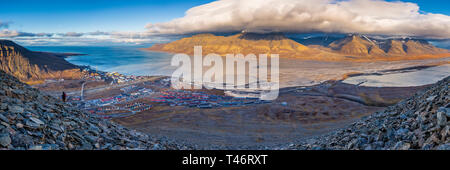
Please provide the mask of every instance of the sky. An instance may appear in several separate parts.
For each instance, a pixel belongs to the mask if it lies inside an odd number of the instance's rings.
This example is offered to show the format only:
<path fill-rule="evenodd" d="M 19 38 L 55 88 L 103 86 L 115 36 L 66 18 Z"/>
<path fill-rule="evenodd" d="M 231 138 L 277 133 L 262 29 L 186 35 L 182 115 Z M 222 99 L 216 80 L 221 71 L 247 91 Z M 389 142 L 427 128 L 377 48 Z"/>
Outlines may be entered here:
<path fill-rule="evenodd" d="M 57 33 L 72 32 L 107 31 L 144 31 L 146 23 L 168 21 L 171 19 L 183 16 L 186 10 L 192 7 L 211 2 L 207 0 L 190 0 L 186 1 L 172 0 L 73 0 L 41 0 L 37 1 L 31 0 L 0 0 L 1 4 L 6 5 L 0 12 L 0 21 L 11 22 L 10 29 L 16 29 L 27 32 L 53 32 Z"/>
<path fill-rule="evenodd" d="M 167 41 L 172 37 L 179 35 L 202 32 L 233 32 L 245 30 L 253 32 L 268 32 L 275 31 L 304 33 L 309 32 L 324 32 L 404 35 L 409 36 L 416 36 L 428 38 L 450 39 L 450 0 L 404 0 L 400 1 L 382 0 L 222 0 L 218 1 L 206 0 L 90 0 L 13 0 L 0 0 L 3 7 L 0 11 L 0 38 L 17 40 L 30 45 L 51 44 L 75 45 L 81 44 L 139 43 Z"/>

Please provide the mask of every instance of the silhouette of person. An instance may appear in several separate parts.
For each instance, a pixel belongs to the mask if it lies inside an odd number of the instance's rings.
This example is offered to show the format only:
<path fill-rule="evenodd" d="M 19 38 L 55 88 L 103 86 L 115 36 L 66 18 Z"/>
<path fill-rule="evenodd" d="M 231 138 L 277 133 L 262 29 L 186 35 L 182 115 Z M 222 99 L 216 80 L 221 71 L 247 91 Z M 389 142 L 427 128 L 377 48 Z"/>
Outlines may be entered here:
<path fill-rule="evenodd" d="M 62 98 L 63 102 L 66 102 L 66 98 L 67 96 L 65 92 L 63 90 L 62 94 Z"/>

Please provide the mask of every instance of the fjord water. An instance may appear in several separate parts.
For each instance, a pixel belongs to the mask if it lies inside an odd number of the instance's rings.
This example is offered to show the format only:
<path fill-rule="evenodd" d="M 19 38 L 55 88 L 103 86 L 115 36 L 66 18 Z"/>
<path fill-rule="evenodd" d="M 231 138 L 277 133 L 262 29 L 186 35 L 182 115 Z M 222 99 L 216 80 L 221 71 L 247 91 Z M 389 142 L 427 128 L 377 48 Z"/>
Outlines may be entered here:
<path fill-rule="evenodd" d="M 65 60 L 77 65 L 88 65 L 100 71 L 113 72 L 118 72 L 127 75 L 162 75 L 169 76 L 176 68 L 169 65 L 173 54 L 140 50 L 145 46 L 114 46 L 108 47 L 98 46 L 29 46 L 28 49 L 35 51 L 75 53 L 88 54 L 81 56 L 70 56 Z"/>
<path fill-rule="evenodd" d="M 171 61 L 173 54 L 141 50 L 141 48 L 149 47 L 148 46 L 114 46 L 106 47 L 84 46 L 30 46 L 26 48 L 34 51 L 57 52 L 67 52 L 88 54 L 83 56 L 72 56 L 65 59 L 76 65 L 88 65 L 95 69 L 102 71 L 113 72 L 118 72 L 127 75 L 157 75 L 170 76 L 178 68 L 171 66 Z M 280 57 L 280 87 L 305 86 L 313 85 L 328 80 L 342 78 L 342 75 L 353 72 L 368 73 L 372 73 L 392 69 L 398 69 L 429 64 L 438 62 L 449 61 L 450 58 L 437 59 L 431 60 L 419 60 L 384 62 L 371 62 L 367 63 L 351 62 L 333 62 L 309 61 Z M 450 65 L 444 65 L 427 69 L 389 74 L 360 76 L 348 78 L 343 82 L 353 84 L 358 84 L 362 82 L 364 86 L 417 86 L 434 83 L 450 75 Z"/>

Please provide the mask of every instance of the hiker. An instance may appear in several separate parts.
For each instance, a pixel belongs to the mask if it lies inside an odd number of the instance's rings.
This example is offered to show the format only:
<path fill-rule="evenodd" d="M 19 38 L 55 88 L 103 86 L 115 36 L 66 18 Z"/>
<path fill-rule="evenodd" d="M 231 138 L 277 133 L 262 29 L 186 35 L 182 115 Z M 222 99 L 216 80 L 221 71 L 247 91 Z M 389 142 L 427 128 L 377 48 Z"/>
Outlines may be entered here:
<path fill-rule="evenodd" d="M 66 98 L 67 96 L 65 92 L 63 90 L 62 97 L 62 101 L 65 102 L 66 102 Z"/>

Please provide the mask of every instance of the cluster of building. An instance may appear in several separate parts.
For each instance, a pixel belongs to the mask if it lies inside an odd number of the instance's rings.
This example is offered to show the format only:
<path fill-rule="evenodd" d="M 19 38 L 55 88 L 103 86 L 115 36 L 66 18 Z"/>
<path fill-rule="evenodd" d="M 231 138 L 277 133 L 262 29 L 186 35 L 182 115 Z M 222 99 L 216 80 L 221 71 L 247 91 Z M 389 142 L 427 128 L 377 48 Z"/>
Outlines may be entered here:
<path fill-rule="evenodd" d="M 99 71 L 88 66 L 85 66 L 83 70 L 84 75 L 84 79 L 89 80 L 102 80 L 109 81 L 109 79 L 112 83 L 113 84 L 118 84 L 130 82 L 136 80 L 140 80 L 145 79 L 145 76 L 144 76 L 124 75 L 116 72 L 105 72 Z"/>
<path fill-rule="evenodd" d="M 171 79 L 169 78 L 162 78 L 162 79 L 155 81 L 148 81 L 144 82 L 144 85 L 147 85 L 156 86 L 160 88 L 170 88 L 171 84 Z"/>
<path fill-rule="evenodd" d="M 118 112 L 112 112 L 110 113 L 92 113 L 91 116 L 99 118 L 108 119 L 115 118 L 126 117 L 136 114 L 132 112 L 122 112 L 124 113 Z"/>
<path fill-rule="evenodd" d="M 261 100 L 257 97 L 248 96 L 244 97 L 240 97 L 225 95 L 217 95 L 204 92 L 185 90 L 176 90 L 168 88 L 166 90 L 155 92 L 151 89 L 136 85 L 130 85 L 119 89 L 122 91 L 119 95 L 91 100 L 83 101 L 80 96 L 73 96 L 69 98 L 69 101 L 76 104 L 81 108 L 87 110 L 92 116 L 109 119 L 110 118 L 125 117 L 133 115 L 140 112 L 151 110 L 153 106 L 149 104 L 138 102 L 138 99 L 146 98 L 147 101 L 170 106 L 177 106 L 192 107 L 204 109 L 223 107 L 236 107 L 250 105 L 267 103 L 268 101 Z M 170 86 L 170 79 L 161 79 L 160 81 L 146 82 L 143 85 L 153 85 L 159 87 L 166 87 Z M 113 77 L 117 79 L 123 79 L 125 82 L 130 80 L 123 75 L 111 73 L 103 73 L 107 76 Z M 101 71 L 98 75 L 103 76 Z M 135 78 L 137 77 L 131 76 L 129 78 Z"/>
<path fill-rule="evenodd" d="M 247 105 L 267 103 L 267 101 L 263 101 L 258 98 L 237 98 L 229 96 L 217 95 L 200 92 L 196 92 L 181 90 L 168 90 L 162 92 L 159 96 L 151 99 L 152 102 L 166 103 L 171 106 L 182 106 L 202 108 L 226 107 L 244 106 Z"/>
<path fill-rule="evenodd" d="M 134 87 L 136 88 L 134 88 L 126 90 L 121 90 L 124 92 L 119 95 L 114 96 L 110 97 L 92 100 L 86 101 L 84 106 L 85 108 L 96 107 L 100 107 L 112 105 L 126 102 L 130 102 L 132 101 L 149 95 L 152 94 L 152 89 Z"/>
<path fill-rule="evenodd" d="M 127 75 L 125 75 L 115 72 L 108 73 L 110 72 L 106 73 L 106 76 L 111 79 L 113 80 L 111 81 L 118 84 L 125 83 L 133 81 L 140 79 L 141 79 L 145 78 L 141 76 Z"/>
<path fill-rule="evenodd" d="M 153 107 L 152 106 L 144 103 L 136 102 L 138 103 L 127 104 L 124 106 L 130 110 L 134 111 L 135 112 L 141 112 L 149 110 Z"/>
<path fill-rule="evenodd" d="M 104 118 L 109 119 L 109 118 L 124 117 L 136 114 L 137 113 L 149 110 L 153 107 L 152 106 L 144 103 L 137 102 L 135 103 L 127 104 L 123 107 L 115 106 L 117 105 L 99 107 L 91 108 L 87 109 L 87 110 L 92 116 Z"/>

